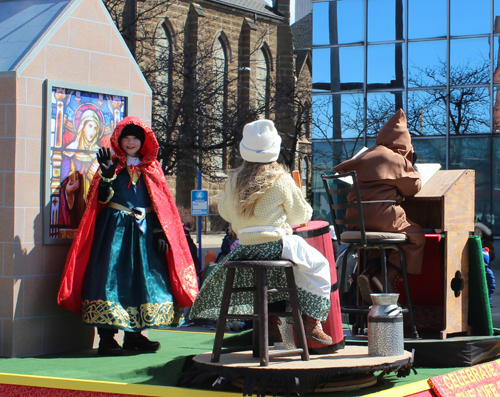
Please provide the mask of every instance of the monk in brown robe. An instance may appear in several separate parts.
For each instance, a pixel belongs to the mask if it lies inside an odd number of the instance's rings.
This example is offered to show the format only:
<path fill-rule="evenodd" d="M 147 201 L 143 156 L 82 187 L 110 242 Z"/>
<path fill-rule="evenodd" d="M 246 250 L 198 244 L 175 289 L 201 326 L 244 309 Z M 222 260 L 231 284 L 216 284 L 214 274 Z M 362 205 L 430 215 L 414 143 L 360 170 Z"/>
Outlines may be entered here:
<path fill-rule="evenodd" d="M 383 200 L 384 202 L 362 204 L 365 227 L 367 231 L 379 231 L 405 233 L 408 238 L 408 243 L 399 245 L 406 255 L 407 270 L 409 274 L 421 274 L 423 251 L 425 240 L 424 232 L 421 227 L 407 218 L 404 210 L 400 205 L 406 196 L 414 196 L 421 188 L 421 180 L 420 173 L 412 166 L 416 157 L 411 141 L 411 137 L 407 127 L 407 121 L 404 112 L 400 109 L 389 120 L 378 133 L 376 144 L 357 157 L 346 161 L 336 166 L 335 170 L 340 173 L 356 171 L 360 190 L 361 201 Z M 359 275 L 358 282 L 363 299 L 367 302 L 371 303 L 370 293 L 382 292 L 382 281 L 380 269 L 380 261 L 371 259 L 380 255 L 378 250 L 372 250 L 369 255 L 370 259 L 369 264 L 374 263 L 379 266 L 369 266 Z M 387 277 L 389 293 L 395 292 L 395 285 L 396 279 L 400 273 L 401 261 L 398 251 L 390 250 L 388 257 Z M 355 209 L 349 209 L 346 215 L 348 219 L 357 217 Z M 348 196 L 349 202 L 353 202 L 355 198 L 353 194 Z"/>

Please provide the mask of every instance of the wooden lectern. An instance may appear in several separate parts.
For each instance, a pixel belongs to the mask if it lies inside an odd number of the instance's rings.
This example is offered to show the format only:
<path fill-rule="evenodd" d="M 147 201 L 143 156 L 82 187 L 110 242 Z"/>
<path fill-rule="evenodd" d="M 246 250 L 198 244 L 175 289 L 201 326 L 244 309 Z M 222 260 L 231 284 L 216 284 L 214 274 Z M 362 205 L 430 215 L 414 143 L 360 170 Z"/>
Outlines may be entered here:
<path fill-rule="evenodd" d="M 405 200 L 401 205 L 405 210 L 408 218 L 417 223 L 424 229 L 441 229 L 444 235 L 443 260 L 444 280 L 443 291 L 435 291 L 444 294 L 443 320 L 441 334 L 441 339 L 446 339 L 448 334 L 470 332 L 468 325 L 468 290 L 469 268 L 468 243 L 469 235 L 474 231 L 475 175 L 475 170 L 440 170 L 427 182 L 418 194 Z"/>

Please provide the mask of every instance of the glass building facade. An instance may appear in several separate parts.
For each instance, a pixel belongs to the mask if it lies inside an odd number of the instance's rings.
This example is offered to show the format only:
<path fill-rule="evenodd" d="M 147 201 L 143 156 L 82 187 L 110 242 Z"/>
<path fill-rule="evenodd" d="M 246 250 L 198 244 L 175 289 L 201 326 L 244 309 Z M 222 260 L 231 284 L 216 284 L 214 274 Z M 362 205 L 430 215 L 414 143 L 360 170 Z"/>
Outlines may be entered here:
<path fill-rule="evenodd" d="M 338 0 L 334 1 L 313 1 L 313 118 L 313 191 L 315 214 L 329 217 L 320 174 L 334 172 L 332 168 L 364 147 L 373 145 L 377 132 L 397 109 L 402 108 L 406 114 L 413 144 L 418 155 L 418 163 L 440 163 L 443 169 L 474 169 L 476 173 L 475 209 L 477 218 L 490 227 L 496 236 L 500 235 L 500 74 L 499 62 L 500 42 L 500 0 L 477 0 L 473 3 L 466 0 Z"/>

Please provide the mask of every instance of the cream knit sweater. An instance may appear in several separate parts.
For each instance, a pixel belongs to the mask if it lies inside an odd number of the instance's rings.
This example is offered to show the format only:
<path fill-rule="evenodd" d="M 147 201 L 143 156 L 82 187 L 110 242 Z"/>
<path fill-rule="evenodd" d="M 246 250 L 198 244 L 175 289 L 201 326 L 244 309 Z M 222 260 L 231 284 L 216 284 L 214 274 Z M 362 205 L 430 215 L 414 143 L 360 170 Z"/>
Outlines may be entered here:
<path fill-rule="evenodd" d="M 233 193 L 235 180 L 235 175 L 227 182 L 218 205 L 219 214 L 227 221 L 231 223 L 234 231 L 238 234 L 238 231 L 245 228 L 255 226 L 272 226 L 284 228 L 287 234 L 293 234 L 290 225 L 299 224 L 307 222 L 312 217 L 312 208 L 304 199 L 301 191 L 296 185 L 290 174 L 284 174 L 277 179 L 272 187 L 268 189 L 256 203 L 254 214 L 251 218 L 246 218 L 236 211 L 236 199 Z M 251 232 L 238 235 L 240 245 L 254 245 L 281 240 L 281 235 L 277 232 Z"/>

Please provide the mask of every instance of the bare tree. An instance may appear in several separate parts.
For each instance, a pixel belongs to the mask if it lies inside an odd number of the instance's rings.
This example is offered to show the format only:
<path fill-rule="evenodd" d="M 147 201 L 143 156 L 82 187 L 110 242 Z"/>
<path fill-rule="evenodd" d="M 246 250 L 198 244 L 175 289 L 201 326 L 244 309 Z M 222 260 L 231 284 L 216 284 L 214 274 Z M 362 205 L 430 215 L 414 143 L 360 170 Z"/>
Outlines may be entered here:
<path fill-rule="evenodd" d="M 315 171 L 320 172 L 331 172 L 333 163 L 339 163 L 344 159 L 352 157 L 356 152 L 356 148 L 360 148 L 364 143 L 364 135 L 365 131 L 363 98 L 356 95 L 349 95 L 349 100 L 342 103 L 340 95 L 323 95 L 314 97 L 314 107 L 312 119 L 313 138 L 322 140 L 322 143 L 316 145 L 314 153 L 315 159 L 314 163 Z M 349 140 L 343 138 L 348 136 Z"/>
<path fill-rule="evenodd" d="M 420 91 L 413 91 L 409 92 L 408 110 L 407 114 L 409 127 L 412 133 L 416 135 L 446 135 L 446 117 L 447 101 L 449 101 L 449 126 L 451 134 L 460 135 L 482 132 L 488 133 L 490 129 L 489 122 L 489 89 L 481 86 L 488 85 L 490 78 L 490 64 L 488 60 L 479 60 L 473 59 L 450 68 L 450 92 L 448 96 L 445 89 L 424 89 Z M 446 78 L 447 70 L 445 62 L 441 61 L 438 65 L 421 69 L 415 67 L 416 73 L 412 73 L 409 78 L 409 83 L 416 87 L 441 87 L 446 86 Z"/>
<path fill-rule="evenodd" d="M 134 50 L 135 57 L 152 90 L 153 102 L 153 129 L 157 135 L 160 146 L 159 158 L 166 174 L 191 173 L 201 169 L 205 178 L 216 181 L 224 177 L 223 171 L 233 160 L 243 127 L 246 123 L 274 112 L 281 102 L 292 101 L 303 115 L 309 105 L 288 86 L 284 89 L 270 73 L 268 78 L 269 104 L 257 97 L 242 107 L 240 95 L 241 77 L 245 70 L 242 66 L 240 54 L 221 54 L 215 36 L 217 26 L 221 26 L 221 19 L 211 16 L 198 17 L 196 26 L 190 23 L 190 15 L 175 14 L 175 1 L 152 1 L 140 2 L 138 8 L 135 1 L 105 0 L 105 4 L 124 38 Z M 256 24 L 257 32 L 246 58 L 252 59 L 275 29 L 272 25 Z M 241 27 L 232 26 L 224 29 L 225 38 L 236 49 Z M 186 28 L 178 30 L 164 24 L 167 12 L 170 21 L 179 20 Z M 254 96 L 264 95 L 258 91 L 258 83 L 254 78 L 249 80 L 249 90 L 254 92 Z M 291 166 L 296 153 L 294 144 L 285 157 L 287 165 Z M 304 130 L 305 117 L 297 117 L 297 136 Z M 297 142 L 298 137 L 293 137 L 293 143 Z"/>
<path fill-rule="evenodd" d="M 143 47 L 139 44 L 148 41 L 152 36 L 148 28 L 150 21 L 164 14 L 169 6 L 173 2 L 166 0 L 150 0 L 146 2 L 141 1 L 140 8 L 137 0 L 103 0 L 104 4 L 136 60 L 140 61 L 142 54 L 137 54 L 137 49 Z"/>
<path fill-rule="evenodd" d="M 247 107 L 239 106 L 238 87 L 240 76 L 238 57 L 220 53 L 221 49 L 214 45 L 213 30 L 208 27 L 216 22 L 205 18 L 199 27 L 196 53 L 191 53 L 185 49 L 161 52 L 150 62 L 149 69 L 153 71 L 148 77 L 153 91 L 153 125 L 158 137 L 161 148 L 160 157 L 165 173 L 170 174 L 177 171 L 180 166 L 203 171 L 204 176 L 214 181 L 224 177 L 223 170 L 227 168 L 234 147 L 240 140 L 243 127 L 247 122 L 255 120 L 266 111 L 252 103 Z M 251 52 L 257 51 L 268 32 L 262 31 Z M 186 41 L 185 37 L 172 37 L 171 42 Z M 169 73 L 168 79 L 163 75 Z"/>
<path fill-rule="evenodd" d="M 489 83 L 490 75 L 489 61 L 473 59 L 450 68 L 450 93 L 446 93 L 446 80 L 447 72 L 445 63 L 441 62 L 436 66 L 419 69 L 414 67 L 408 83 L 413 87 L 422 88 L 408 91 L 407 114 L 409 132 L 415 136 L 446 135 L 447 117 L 451 134 L 456 136 L 490 132 L 489 119 L 489 90 L 485 86 Z M 367 95 L 365 108 L 363 94 L 333 94 L 315 97 L 313 120 L 315 138 L 324 139 L 324 143 L 316 146 L 315 154 L 318 172 L 331 172 L 333 163 L 338 163 L 353 156 L 363 145 L 366 139 L 374 138 L 384 124 L 397 109 L 395 94 L 389 92 L 381 93 L 374 92 Z M 464 146 L 469 142 L 458 140 L 452 148 L 455 157 L 459 158 L 464 150 L 473 150 Z"/>
<path fill-rule="evenodd" d="M 277 113 L 282 107 L 294 109 L 293 127 L 283 133 L 283 142 L 281 154 L 283 163 L 288 169 L 293 170 L 296 168 L 297 158 L 299 158 L 310 155 L 310 145 L 302 144 L 305 142 L 310 142 L 311 136 L 312 108 L 310 87 L 302 84 L 290 85 L 285 79 L 272 82 L 273 90 L 275 94 L 272 100 L 272 105 L 271 109 L 273 113 Z"/>

